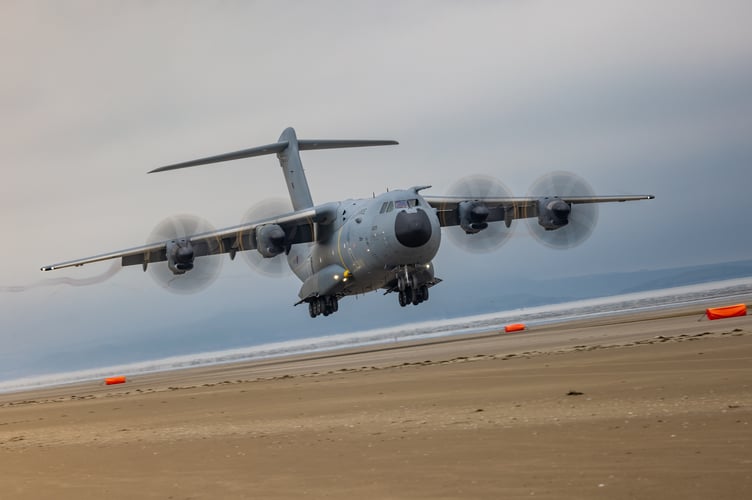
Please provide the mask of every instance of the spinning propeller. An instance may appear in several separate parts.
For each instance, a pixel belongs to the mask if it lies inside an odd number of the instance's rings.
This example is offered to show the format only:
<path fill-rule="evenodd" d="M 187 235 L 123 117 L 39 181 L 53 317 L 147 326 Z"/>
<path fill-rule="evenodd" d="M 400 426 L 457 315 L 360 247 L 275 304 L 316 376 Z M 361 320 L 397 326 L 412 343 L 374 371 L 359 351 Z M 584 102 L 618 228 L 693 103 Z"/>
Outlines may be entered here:
<path fill-rule="evenodd" d="M 445 233 L 454 244 L 467 251 L 475 253 L 484 253 L 493 251 L 500 247 L 512 234 L 512 229 L 507 227 L 502 223 L 491 223 L 476 233 L 468 233 L 461 226 L 448 227 L 444 229 Z M 450 195 L 462 196 L 470 200 L 475 197 L 510 197 L 510 191 L 497 179 L 493 177 L 480 175 L 475 175 L 462 178 L 452 185 L 449 190 Z M 487 217 L 488 212 L 484 205 L 471 203 L 467 208 L 471 220 L 476 219 L 482 228 L 485 219 L 484 212 Z"/>
<path fill-rule="evenodd" d="M 180 215 L 166 218 L 156 226 L 149 237 L 148 243 L 168 241 L 167 250 L 172 256 L 171 261 L 155 263 L 147 267 L 154 281 L 164 288 L 172 292 L 180 294 L 188 294 L 197 292 L 209 286 L 217 277 L 221 269 L 222 261 L 221 257 L 216 255 L 203 255 L 201 248 L 193 246 L 186 237 L 203 233 L 214 231 L 213 227 L 205 220 L 199 217 L 190 215 Z M 209 247 L 216 245 L 215 250 L 219 248 L 220 241 L 209 241 Z M 183 274 L 175 274 L 171 266 L 178 272 Z"/>
<path fill-rule="evenodd" d="M 532 235 L 542 243 L 552 248 L 559 249 L 565 249 L 581 244 L 590 236 L 597 222 L 598 216 L 597 204 L 592 203 L 569 205 L 555 197 L 563 197 L 593 196 L 594 192 L 586 181 L 573 173 L 562 171 L 557 171 L 545 175 L 536 181 L 530 189 L 529 196 L 542 198 L 554 217 L 560 217 L 568 221 L 565 225 L 554 230 L 548 230 L 540 225 L 538 219 L 534 218 L 527 219 L 528 227 Z"/>
<path fill-rule="evenodd" d="M 281 277 L 289 274 L 290 269 L 286 260 L 286 255 L 283 253 L 271 258 L 265 258 L 256 250 L 242 252 L 242 256 L 252 269 L 260 274 L 272 277 Z M 292 211 L 292 206 L 289 200 L 278 198 L 269 198 L 262 201 L 252 206 L 246 213 L 242 222 L 248 222 L 281 215 Z"/>

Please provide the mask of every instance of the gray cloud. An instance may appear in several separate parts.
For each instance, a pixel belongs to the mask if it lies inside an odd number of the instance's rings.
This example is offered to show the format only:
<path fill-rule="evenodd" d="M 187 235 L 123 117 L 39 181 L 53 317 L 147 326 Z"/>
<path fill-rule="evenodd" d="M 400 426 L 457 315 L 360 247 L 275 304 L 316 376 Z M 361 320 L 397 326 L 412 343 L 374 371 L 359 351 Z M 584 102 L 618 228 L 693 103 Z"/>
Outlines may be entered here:
<path fill-rule="evenodd" d="M 146 332 L 166 332 L 233 309 L 271 316 L 281 331 L 311 328 L 303 312 L 290 308 L 299 284 L 293 280 L 279 282 L 256 276 L 237 262 L 225 266 L 220 281 L 201 295 L 176 298 L 159 290 L 137 270 L 129 269 L 96 287 L 40 286 L 40 265 L 142 244 L 158 221 L 177 213 L 197 213 L 219 226 L 233 225 L 259 199 L 286 194 L 274 157 L 150 176 L 144 172 L 159 165 L 274 141 L 283 127 L 294 125 L 302 138 L 366 137 L 398 139 L 401 146 L 352 151 L 306 152 L 303 157 L 315 201 L 324 202 L 418 184 L 434 184 L 433 193 L 442 193 L 459 177 L 473 172 L 497 176 L 519 195 L 548 170 L 569 169 L 586 178 L 602 194 L 654 193 L 655 202 L 604 207 L 595 234 L 582 247 L 559 253 L 534 243 L 523 228 L 495 254 L 468 256 L 444 244 L 436 263 L 447 297 L 471 297 L 478 272 L 511 287 L 515 274 L 533 277 L 723 261 L 744 257 L 752 237 L 739 229 L 750 210 L 752 105 L 752 36 L 748 28 L 752 7 L 747 1 L 590 2 L 368 2 L 355 4 L 278 2 L 229 3 L 179 2 L 104 4 L 97 2 L 6 2 L 0 5 L 0 49 L 5 75 L 0 83 L 2 172 L 0 223 L 5 231 L 0 269 L 4 283 L 26 287 L 0 304 L 3 338 L 26 332 L 26 350 L 107 340 L 127 333 L 148 342 Z M 356 326 L 364 311 L 377 311 L 409 320 L 441 313 L 430 302 L 407 313 L 375 294 L 348 305 L 327 328 L 344 330 Z M 107 266 L 62 271 L 53 280 L 90 280 Z"/>

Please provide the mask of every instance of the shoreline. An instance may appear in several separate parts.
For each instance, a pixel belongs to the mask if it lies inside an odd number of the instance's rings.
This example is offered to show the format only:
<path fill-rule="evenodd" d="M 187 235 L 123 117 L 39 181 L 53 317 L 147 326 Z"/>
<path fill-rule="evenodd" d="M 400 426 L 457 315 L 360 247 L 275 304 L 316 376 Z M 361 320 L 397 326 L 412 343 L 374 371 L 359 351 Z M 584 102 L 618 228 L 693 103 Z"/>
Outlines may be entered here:
<path fill-rule="evenodd" d="M 487 334 L 320 354 L 141 375 L 118 387 L 91 383 L 0 396 L 0 488 L 15 498 L 301 498 L 506 498 L 510 497 L 577 498 L 745 498 L 752 490 L 752 320 L 749 316 L 716 321 L 697 321 L 697 309 L 584 320 L 533 329 L 520 334 Z"/>
<path fill-rule="evenodd" d="M 502 325 L 475 333 L 463 333 L 426 338 L 410 339 L 356 346 L 345 346 L 320 351 L 286 354 L 255 359 L 221 362 L 151 371 L 128 375 L 126 384 L 106 386 L 102 376 L 86 380 L 18 390 L 0 393 L 0 407 L 26 399 L 41 399 L 90 391 L 101 393 L 129 393 L 129 389 L 135 385 L 150 384 L 154 381 L 166 379 L 177 381 L 217 376 L 242 373 L 261 374 L 267 373 L 280 374 L 272 376 L 289 376 L 285 367 L 290 366 L 290 372 L 300 376 L 300 369 L 294 365 L 319 362 L 335 366 L 340 359 L 345 370 L 354 363 L 350 360 L 387 353 L 401 353 L 397 357 L 403 363 L 417 363 L 415 350 L 455 344 L 471 345 L 484 341 L 497 342 L 507 338 L 540 334 L 557 330 L 565 333 L 574 330 L 634 324 L 679 318 L 688 319 L 697 318 L 697 325 L 689 325 L 688 330 L 696 331 L 703 330 L 703 324 L 718 326 L 725 321 L 710 321 L 703 318 L 704 310 L 693 304 L 650 311 L 622 311 L 592 318 L 579 318 L 545 324 L 519 332 L 505 333 Z M 561 350 L 571 346 L 571 339 L 563 337 L 549 345 Z M 629 340 L 634 341 L 634 332 L 629 331 Z M 312 375 L 321 375 L 319 371 L 312 371 Z M 208 381 L 215 384 L 227 381 Z M 637 337 L 650 335 L 637 333 Z M 637 341 L 650 339 L 638 337 Z M 602 348 L 598 344 L 590 347 Z M 385 365 L 389 369 L 395 366 Z"/>
<path fill-rule="evenodd" d="M 324 347 L 298 352 L 265 355 L 251 354 L 252 350 L 265 348 L 273 350 L 278 344 L 267 344 L 161 358 L 105 367 L 12 379 L 2 384 L 29 381 L 26 385 L 0 390 L 0 402 L 6 396 L 21 393 L 90 383 L 115 375 L 124 375 L 130 378 L 175 371 L 189 370 L 235 364 L 273 361 L 300 356 L 318 355 L 329 356 L 341 351 L 360 350 L 392 345 L 405 346 L 418 343 L 467 338 L 495 333 L 503 334 L 505 321 L 474 327 L 459 327 L 463 319 L 476 323 L 478 318 L 492 317 L 498 314 L 499 319 L 517 315 L 510 322 L 521 322 L 530 310 L 506 311 L 450 320 L 454 329 L 451 333 L 416 333 L 397 340 L 382 339 L 330 347 Z M 742 291 L 731 296 L 717 297 L 646 308 L 582 314 L 576 317 L 556 318 L 530 322 L 527 326 L 535 329 L 572 324 L 579 321 L 589 321 L 635 315 L 671 315 L 697 309 L 717 305 L 733 300 L 752 301 L 752 294 L 747 291 Z M 89 372 L 94 372 L 71 381 L 35 383 L 41 379 L 66 376 L 72 377 Z M 203 362 L 201 357 L 226 355 L 234 353 L 238 359 Z M 151 369 L 133 368 L 137 366 L 163 364 L 167 362 L 180 363 L 176 365 Z M 321 340 L 329 337 L 318 337 L 310 339 L 298 339 L 282 342 L 280 344 Z M 568 304 L 577 304 L 611 298 L 605 297 L 600 299 L 590 299 L 571 303 L 555 304 L 551 306 L 555 308 Z M 366 335 L 370 332 L 356 332 L 354 333 L 336 334 L 331 337 Z M 701 285 L 678 287 L 684 289 L 694 288 Z M 242 351 L 250 351 L 246 358 Z M 638 295 L 645 292 L 620 296 Z"/>

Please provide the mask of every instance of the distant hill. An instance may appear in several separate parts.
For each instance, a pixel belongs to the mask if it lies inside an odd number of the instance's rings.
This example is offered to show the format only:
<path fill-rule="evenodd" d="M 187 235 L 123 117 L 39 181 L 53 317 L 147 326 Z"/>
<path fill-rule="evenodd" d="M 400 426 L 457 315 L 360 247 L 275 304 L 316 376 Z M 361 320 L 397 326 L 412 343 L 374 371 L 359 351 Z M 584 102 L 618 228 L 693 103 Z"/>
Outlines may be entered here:
<path fill-rule="evenodd" d="M 686 267 L 656 271 L 646 271 L 639 273 L 646 281 L 632 287 L 626 287 L 622 293 L 626 293 L 688 285 L 747 277 L 752 276 L 752 260 L 707 265 Z"/>
<path fill-rule="evenodd" d="M 586 275 L 563 278 L 530 280 L 524 280 L 515 285 L 517 292 L 506 299 L 511 303 L 519 303 L 518 307 L 524 307 L 630 293 L 705 283 L 752 276 L 752 260 L 654 270 Z"/>

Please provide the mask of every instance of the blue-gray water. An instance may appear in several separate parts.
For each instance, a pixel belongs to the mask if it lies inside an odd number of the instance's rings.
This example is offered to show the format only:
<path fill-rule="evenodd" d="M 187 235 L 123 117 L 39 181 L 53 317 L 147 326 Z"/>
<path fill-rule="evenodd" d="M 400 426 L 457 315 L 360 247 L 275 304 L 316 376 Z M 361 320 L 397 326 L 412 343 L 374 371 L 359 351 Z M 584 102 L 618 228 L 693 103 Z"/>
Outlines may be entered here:
<path fill-rule="evenodd" d="M 501 328 L 507 323 L 522 322 L 530 327 L 581 318 L 599 317 L 629 312 L 640 312 L 673 308 L 688 305 L 701 305 L 722 301 L 729 304 L 744 302 L 752 298 L 752 277 L 709 283 L 548 305 L 438 321 L 415 323 L 386 328 L 258 345 L 228 350 L 199 353 L 138 362 L 129 364 L 23 378 L 0 382 L 0 392 L 9 392 L 99 379 L 116 374 L 131 376 L 147 373 L 251 360 L 267 359 L 280 356 L 324 351 L 342 348 L 474 333 Z"/>

